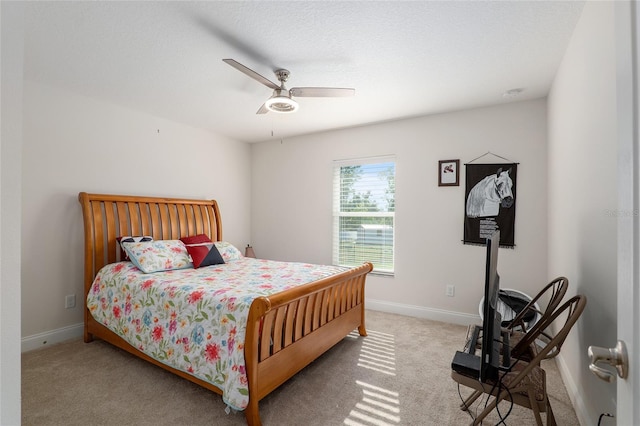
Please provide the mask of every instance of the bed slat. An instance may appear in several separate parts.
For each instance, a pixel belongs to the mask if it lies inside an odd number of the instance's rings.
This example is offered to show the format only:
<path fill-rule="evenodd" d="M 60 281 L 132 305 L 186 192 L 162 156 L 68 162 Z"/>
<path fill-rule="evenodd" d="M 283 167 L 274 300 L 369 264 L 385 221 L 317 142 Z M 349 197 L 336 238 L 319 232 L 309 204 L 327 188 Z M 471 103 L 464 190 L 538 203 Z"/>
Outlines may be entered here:
<path fill-rule="evenodd" d="M 308 300 L 305 311 L 305 317 L 304 324 L 303 335 L 308 335 L 313 329 L 313 323 L 315 307 L 316 293 L 314 293 L 308 296 Z"/>
<path fill-rule="evenodd" d="M 202 233 L 207 233 L 209 232 L 207 228 L 208 227 L 207 223 L 208 213 L 206 206 L 200 206 L 199 209 L 199 215 L 202 219 Z"/>
<path fill-rule="evenodd" d="M 326 315 L 326 321 L 328 322 L 334 319 L 334 308 L 336 303 L 335 303 L 338 296 L 337 292 L 338 288 L 336 287 L 332 287 L 332 288 L 328 290 L 328 303 Z"/>
<path fill-rule="evenodd" d="M 318 294 L 315 301 L 314 305 L 313 314 L 313 319 L 312 330 L 316 330 L 320 326 L 321 322 L 321 318 L 322 306 L 324 304 L 325 296 L 323 291 Z"/>
<path fill-rule="evenodd" d="M 94 260 L 95 266 L 98 270 L 105 265 L 104 246 L 105 246 L 104 231 L 102 226 L 94 228 L 94 243 L 95 255 Z M 92 205 L 93 212 L 94 222 L 102 224 L 103 223 L 102 214 L 102 205 L 98 202 L 94 202 Z"/>
<path fill-rule="evenodd" d="M 178 239 L 181 237 L 180 232 L 179 223 L 177 219 L 177 208 L 171 204 L 168 208 L 169 219 L 171 235 L 171 239 Z"/>
<path fill-rule="evenodd" d="M 193 235 L 197 234 L 197 230 L 194 215 L 194 210 L 193 206 L 185 206 L 188 220 L 188 229 L 189 235 Z"/>
<path fill-rule="evenodd" d="M 275 312 L 271 312 L 269 315 L 265 316 L 262 326 L 262 330 L 260 342 L 260 353 L 259 360 L 261 361 L 268 358 L 270 355 L 270 349 L 272 337 L 273 324 L 275 315 Z"/>
<path fill-rule="evenodd" d="M 115 206 L 111 203 L 104 203 L 104 211 L 106 219 L 107 250 L 107 263 L 112 263 L 116 261 L 116 253 L 115 249 L 116 241 L 115 242 L 116 234 L 116 223 L 114 209 Z"/>
<path fill-rule="evenodd" d="M 116 202 L 116 207 L 118 218 L 118 236 L 127 236 L 132 234 L 129 228 L 129 222 L 126 204 L 122 202 Z"/>
<path fill-rule="evenodd" d="M 195 221 L 195 234 L 199 234 L 204 233 L 203 228 L 203 224 L 201 211 L 199 208 L 195 207 L 193 209 L 193 213 Z"/>
<path fill-rule="evenodd" d="M 186 216 L 185 211 L 185 206 L 181 205 L 177 205 L 178 222 L 180 230 L 180 236 L 186 236 L 190 235 L 188 229 Z"/>
<path fill-rule="evenodd" d="M 323 294 L 321 307 L 320 310 L 320 319 L 319 326 L 323 326 L 327 321 L 327 319 L 328 315 L 327 315 L 330 296 L 331 295 L 327 293 L 330 293 L 331 289 L 327 289 Z"/>
<path fill-rule="evenodd" d="M 334 317 L 337 317 L 346 311 L 346 286 L 347 288 L 349 284 L 349 280 L 347 282 L 342 284 L 338 287 L 339 297 L 338 302 L 340 303 L 336 303 Z"/>
<path fill-rule="evenodd" d="M 305 297 L 299 301 L 299 303 L 296 312 L 295 324 L 295 328 L 293 340 L 296 341 L 303 337 L 304 333 L 305 320 L 307 309 L 307 302 L 309 299 L 309 297 Z"/>
<path fill-rule="evenodd" d="M 167 205 L 163 203 L 156 204 L 159 218 L 159 224 L 161 231 L 162 239 L 169 240 L 167 239 L 172 239 L 171 237 L 169 224 L 167 210 Z"/>
<path fill-rule="evenodd" d="M 157 235 L 159 234 L 154 233 L 151 224 L 150 212 L 148 203 L 138 203 L 137 207 L 140 213 L 142 232 L 143 235 Z M 159 238 L 158 236 L 154 238 Z"/>
<path fill-rule="evenodd" d="M 282 349 L 283 333 L 283 325 L 285 318 L 287 309 L 286 305 L 277 309 L 274 324 L 274 330 L 272 336 L 273 342 L 272 347 L 271 354 L 274 354 L 278 352 Z"/>
<path fill-rule="evenodd" d="M 150 214 L 150 222 L 152 231 L 151 231 L 153 235 L 157 235 L 162 236 L 162 232 L 161 225 L 159 217 L 158 209 L 158 205 L 154 203 L 147 204 Z"/>
<path fill-rule="evenodd" d="M 294 339 L 294 320 L 296 316 L 297 307 L 300 301 L 294 301 L 288 305 L 285 323 L 283 344 L 285 348 L 292 343 Z"/>
<path fill-rule="evenodd" d="M 284 333 L 282 337 L 282 347 L 286 348 L 288 346 L 293 342 L 293 321 L 296 316 L 296 307 L 300 301 L 290 302 L 287 306 L 287 315 L 284 322 Z"/>
<path fill-rule="evenodd" d="M 355 280 L 350 280 L 348 284 L 347 285 L 346 296 L 345 300 L 347 309 L 349 309 L 353 306 L 352 302 L 353 298 L 353 292 L 356 287 L 355 286 Z"/>
<path fill-rule="evenodd" d="M 129 211 L 130 221 L 130 228 L 132 236 L 142 236 L 143 234 L 142 229 L 140 223 L 139 209 L 136 203 L 129 202 L 127 203 Z"/>

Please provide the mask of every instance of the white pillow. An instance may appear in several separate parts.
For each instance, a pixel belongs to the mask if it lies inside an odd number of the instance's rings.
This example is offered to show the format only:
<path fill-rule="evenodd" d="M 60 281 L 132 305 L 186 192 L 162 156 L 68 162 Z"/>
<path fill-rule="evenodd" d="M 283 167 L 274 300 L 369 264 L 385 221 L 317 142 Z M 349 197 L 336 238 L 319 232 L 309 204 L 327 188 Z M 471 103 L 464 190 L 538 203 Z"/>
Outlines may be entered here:
<path fill-rule="evenodd" d="M 236 247 L 229 243 L 224 241 L 218 241 L 214 243 L 225 263 L 242 258 L 243 256 L 242 254 Z"/>
<path fill-rule="evenodd" d="M 120 260 L 122 261 L 126 260 L 130 260 L 127 254 L 122 245 L 122 242 L 140 242 L 153 241 L 153 238 L 150 236 L 123 236 L 116 238 L 116 240 L 120 246 Z"/>
<path fill-rule="evenodd" d="M 128 242 L 122 241 L 122 245 L 128 255 L 130 260 L 144 273 L 148 273 L 178 269 L 190 268 L 194 267 L 190 260 L 189 255 L 183 242 L 179 240 L 156 240 L 158 241 L 140 242 Z"/>

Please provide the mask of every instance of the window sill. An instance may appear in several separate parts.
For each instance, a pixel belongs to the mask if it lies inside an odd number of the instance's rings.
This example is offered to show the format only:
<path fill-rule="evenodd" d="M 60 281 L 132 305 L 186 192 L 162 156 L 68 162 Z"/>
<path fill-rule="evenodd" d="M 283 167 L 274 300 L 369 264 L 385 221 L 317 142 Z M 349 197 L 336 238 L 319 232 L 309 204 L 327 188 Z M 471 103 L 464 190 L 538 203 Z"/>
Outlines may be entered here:
<path fill-rule="evenodd" d="M 377 271 L 373 270 L 373 271 L 368 274 L 370 275 L 374 275 L 384 277 L 388 277 L 392 278 L 395 276 L 395 272 L 393 272 Z"/>

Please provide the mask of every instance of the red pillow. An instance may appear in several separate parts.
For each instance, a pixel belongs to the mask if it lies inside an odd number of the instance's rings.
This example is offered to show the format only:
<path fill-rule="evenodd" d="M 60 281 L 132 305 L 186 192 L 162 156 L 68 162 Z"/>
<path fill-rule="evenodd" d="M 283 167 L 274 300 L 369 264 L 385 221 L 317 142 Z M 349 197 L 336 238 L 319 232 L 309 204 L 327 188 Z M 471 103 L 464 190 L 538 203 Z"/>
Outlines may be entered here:
<path fill-rule="evenodd" d="M 203 234 L 199 234 L 199 235 L 181 238 L 181 240 L 184 244 L 195 268 L 225 263 L 217 248 L 207 235 Z"/>
<path fill-rule="evenodd" d="M 194 236 L 189 236 L 180 238 L 181 241 L 186 245 L 194 244 L 209 243 L 213 241 L 205 234 L 199 234 Z"/>

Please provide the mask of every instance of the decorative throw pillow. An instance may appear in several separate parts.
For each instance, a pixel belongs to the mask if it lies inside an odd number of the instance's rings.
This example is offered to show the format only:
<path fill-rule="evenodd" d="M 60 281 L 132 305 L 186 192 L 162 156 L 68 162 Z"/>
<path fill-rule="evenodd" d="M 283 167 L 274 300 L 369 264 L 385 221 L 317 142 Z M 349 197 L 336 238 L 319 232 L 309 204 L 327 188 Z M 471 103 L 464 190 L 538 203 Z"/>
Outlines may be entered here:
<path fill-rule="evenodd" d="M 195 268 L 225 263 L 217 248 L 208 236 L 204 234 L 199 234 L 194 236 L 183 237 L 180 239 L 185 245 Z"/>
<path fill-rule="evenodd" d="M 142 271 L 146 273 L 188 268 L 193 267 L 189 255 L 183 242 L 179 240 L 159 240 L 147 242 L 122 242 L 121 244 L 127 253 L 131 261 Z"/>
<path fill-rule="evenodd" d="M 186 245 L 186 249 L 190 256 L 195 269 L 196 268 L 213 265 L 221 264 L 225 263 L 215 244 L 212 242 L 207 242 L 203 243 Z"/>
<path fill-rule="evenodd" d="M 150 236 L 123 236 L 115 238 L 120 246 L 120 260 L 122 261 L 126 260 L 130 260 L 128 256 L 121 243 L 124 242 L 146 242 L 153 241 L 153 238 Z"/>
<path fill-rule="evenodd" d="M 234 246 L 227 242 L 223 241 L 219 241 L 214 243 L 225 262 L 227 262 L 239 259 L 243 257 L 242 253 Z"/>
<path fill-rule="evenodd" d="M 205 234 L 198 234 L 198 235 L 179 238 L 186 245 L 197 244 L 206 243 L 210 243 L 213 241 Z"/>

